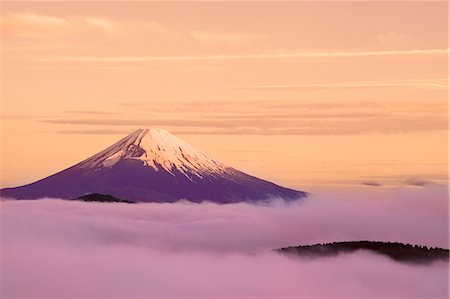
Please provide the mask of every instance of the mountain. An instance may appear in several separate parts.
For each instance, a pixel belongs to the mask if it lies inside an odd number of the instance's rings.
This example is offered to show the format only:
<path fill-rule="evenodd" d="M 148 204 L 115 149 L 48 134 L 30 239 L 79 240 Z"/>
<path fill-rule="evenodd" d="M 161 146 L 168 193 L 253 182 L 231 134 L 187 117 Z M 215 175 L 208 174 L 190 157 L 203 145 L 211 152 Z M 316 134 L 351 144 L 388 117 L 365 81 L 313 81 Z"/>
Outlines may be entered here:
<path fill-rule="evenodd" d="M 293 255 L 306 258 L 316 258 L 330 256 L 334 256 L 340 254 L 346 254 L 361 250 L 365 250 L 374 253 L 386 256 L 398 262 L 403 262 L 423 264 L 441 260 L 442 261 L 449 261 L 449 250 L 441 248 L 429 248 L 425 246 L 406 244 L 395 242 L 367 241 L 347 241 L 345 242 L 336 242 L 324 244 L 305 245 L 281 248 L 276 250 L 281 253 Z"/>
<path fill-rule="evenodd" d="M 222 163 L 166 131 L 161 129 L 139 129 L 104 150 L 85 160 L 65 170 L 28 185 L 0 190 L 0 196 L 21 199 L 33 199 L 47 197 L 70 199 L 77 198 L 89 194 L 100 194 L 109 195 L 122 200 L 136 202 L 173 202 L 183 199 L 195 202 L 200 202 L 205 200 L 219 203 L 250 202 L 269 199 L 275 197 L 282 198 L 286 200 L 294 200 L 307 196 L 306 192 L 298 191 L 282 187 L 267 181 L 251 176 Z"/>

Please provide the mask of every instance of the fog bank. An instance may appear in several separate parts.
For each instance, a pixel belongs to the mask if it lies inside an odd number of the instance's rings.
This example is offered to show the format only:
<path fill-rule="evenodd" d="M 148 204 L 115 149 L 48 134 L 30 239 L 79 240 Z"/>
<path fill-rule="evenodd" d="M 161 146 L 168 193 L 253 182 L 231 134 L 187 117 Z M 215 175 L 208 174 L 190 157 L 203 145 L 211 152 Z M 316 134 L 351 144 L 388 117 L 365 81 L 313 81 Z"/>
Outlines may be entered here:
<path fill-rule="evenodd" d="M 17 297 L 146 297 L 219 297 L 223 298 L 324 296 L 329 297 L 442 297 L 448 297 L 448 264 L 440 262 L 425 266 L 396 263 L 385 257 L 362 251 L 352 254 L 312 260 L 288 257 L 270 251 L 283 246 L 352 240 L 369 240 L 394 241 L 448 248 L 448 201 L 442 189 L 389 192 L 378 198 L 337 198 L 314 196 L 303 202 L 287 204 L 278 201 L 262 206 L 243 204 L 218 205 L 209 203 L 195 204 L 184 202 L 173 204 L 139 204 L 70 202 L 56 199 L 46 199 L 31 201 L 1 201 L 1 292 L 2 298 Z"/>

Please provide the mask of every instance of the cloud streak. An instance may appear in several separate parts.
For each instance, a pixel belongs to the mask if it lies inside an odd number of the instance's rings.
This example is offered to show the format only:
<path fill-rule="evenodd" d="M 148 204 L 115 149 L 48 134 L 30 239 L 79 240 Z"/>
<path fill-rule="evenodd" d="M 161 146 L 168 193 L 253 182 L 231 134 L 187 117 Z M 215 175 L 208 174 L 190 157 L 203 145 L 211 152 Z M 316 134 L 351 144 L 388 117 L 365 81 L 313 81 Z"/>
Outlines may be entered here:
<path fill-rule="evenodd" d="M 366 181 L 361 183 L 363 185 L 375 187 L 380 187 L 384 185 L 378 182 L 372 181 Z"/>
<path fill-rule="evenodd" d="M 400 99 L 394 101 L 390 99 L 330 100 L 293 99 L 287 100 L 265 101 L 248 100 L 244 101 L 205 101 L 161 103 L 157 102 L 144 102 L 118 103 L 118 107 L 110 107 L 111 110 L 101 111 L 95 116 L 96 110 L 92 110 L 92 115 L 79 113 L 75 113 L 66 118 L 54 117 L 41 118 L 33 120 L 42 123 L 71 126 L 63 130 L 60 126 L 59 131 L 63 133 L 89 133 L 88 126 L 94 131 L 109 130 L 125 132 L 130 131 L 136 127 L 163 127 L 177 134 L 242 134 L 265 135 L 318 135 L 337 134 L 398 133 L 437 130 L 447 130 L 447 102 L 438 94 L 436 99 L 431 98 L 427 101 L 420 100 Z M 443 89 L 433 91 L 441 94 Z"/>
<path fill-rule="evenodd" d="M 407 185 L 414 186 L 423 187 L 429 184 L 432 184 L 433 182 L 434 181 L 424 179 L 420 177 L 411 177 L 407 179 L 403 182 Z"/>
<path fill-rule="evenodd" d="M 262 115 L 247 116 L 243 115 L 233 115 L 212 117 L 199 116 L 183 117 L 175 115 L 165 118 L 151 115 L 147 118 L 110 118 L 100 119 L 72 118 L 62 119 L 58 118 L 52 119 L 36 120 L 41 123 L 64 125 L 91 126 L 140 127 L 169 127 L 172 132 L 179 134 L 188 133 L 201 134 L 244 134 L 267 135 L 317 135 L 340 134 L 360 134 L 381 132 L 386 133 L 392 133 L 434 130 L 445 130 L 447 126 L 447 121 L 444 115 L 434 114 L 419 116 L 406 114 L 402 115 L 377 115 L 377 113 L 342 113 L 306 114 L 302 113 L 286 115 L 275 113 L 267 118 Z"/>
<path fill-rule="evenodd" d="M 74 114 L 97 115 L 105 115 L 110 114 L 110 113 L 102 111 L 88 110 L 67 110 L 62 112 L 62 113 L 69 114 Z"/>
<path fill-rule="evenodd" d="M 365 88 L 363 89 L 372 88 L 398 88 L 396 87 L 410 88 L 448 89 L 448 79 L 439 79 L 435 80 L 414 80 L 396 81 L 388 82 L 378 81 L 358 82 L 342 83 L 320 84 L 309 84 L 287 85 L 259 85 L 236 87 L 229 89 L 240 90 L 250 90 L 254 89 L 271 90 L 293 90 L 297 89 L 301 90 L 316 89 L 354 89 Z"/>
<path fill-rule="evenodd" d="M 306 51 L 279 53 L 253 54 L 231 54 L 215 55 L 193 56 L 112 56 L 108 57 L 102 56 L 54 56 L 37 59 L 37 61 L 44 62 L 115 62 L 119 63 L 124 62 L 141 62 L 164 61 L 172 62 L 183 61 L 219 60 L 249 60 L 276 59 L 327 58 L 333 59 L 344 58 L 357 58 L 399 56 L 397 57 L 405 56 L 409 57 L 420 56 L 425 56 L 448 55 L 450 49 L 411 49 L 413 50 L 377 51 L 331 51 L 327 52 L 317 51 Z"/>
<path fill-rule="evenodd" d="M 61 134 L 80 135 L 119 135 L 128 134 L 131 132 L 128 130 L 122 130 L 102 129 L 104 130 L 99 129 L 97 130 L 61 130 L 57 132 Z"/>

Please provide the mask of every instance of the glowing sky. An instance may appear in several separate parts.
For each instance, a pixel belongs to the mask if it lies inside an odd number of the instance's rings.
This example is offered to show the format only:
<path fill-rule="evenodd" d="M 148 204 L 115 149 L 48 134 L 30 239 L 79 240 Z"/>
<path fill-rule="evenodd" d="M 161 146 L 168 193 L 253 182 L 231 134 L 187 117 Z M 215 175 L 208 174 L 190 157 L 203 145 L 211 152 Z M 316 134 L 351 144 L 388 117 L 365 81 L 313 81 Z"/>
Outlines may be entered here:
<path fill-rule="evenodd" d="M 319 186 L 362 186 L 369 188 L 379 185 L 446 183 L 447 174 L 447 60 L 448 52 L 447 27 L 448 11 L 446 2 L 309 2 L 285 3 L 267 2 L 231 3 L 55 2 L 5 2 L 1 3 L 0 27 L 2 51 L 1 76 L 1 186 L 10 186 L 27 183 L 68 167 L 105 148 L 126 134 L 140 127 L 160 127 L 168 130 L 226 163 L 248 172 L 291 187 L 313 189 Z"/>

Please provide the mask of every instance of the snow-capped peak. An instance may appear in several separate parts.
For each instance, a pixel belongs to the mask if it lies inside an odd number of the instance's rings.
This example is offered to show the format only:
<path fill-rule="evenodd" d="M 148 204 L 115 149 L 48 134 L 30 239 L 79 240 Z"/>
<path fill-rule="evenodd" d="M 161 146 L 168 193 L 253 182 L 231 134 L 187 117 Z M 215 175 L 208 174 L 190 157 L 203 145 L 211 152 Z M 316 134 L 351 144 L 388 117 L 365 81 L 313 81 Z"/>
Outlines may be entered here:
<path fill-rule="evenodd" d="M 163 129 L 138 129 L 115 144 L 94 156 L 80 163 L 79 166 L 84 168 L 101 167 L 111 167 L 121 160 L 126 159 L 133 159 L 142 161 L 146 165 L 158 171 L 162 168 L 173 175 L 175 168 L 190 179 L 194 175 L 202 178 L 204 174 L 215 175 L 219 175 L 225 172 L 228 167 L 205 153 L 194 148 L 194 147 Z"/>

